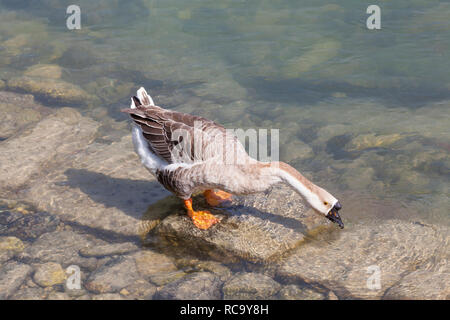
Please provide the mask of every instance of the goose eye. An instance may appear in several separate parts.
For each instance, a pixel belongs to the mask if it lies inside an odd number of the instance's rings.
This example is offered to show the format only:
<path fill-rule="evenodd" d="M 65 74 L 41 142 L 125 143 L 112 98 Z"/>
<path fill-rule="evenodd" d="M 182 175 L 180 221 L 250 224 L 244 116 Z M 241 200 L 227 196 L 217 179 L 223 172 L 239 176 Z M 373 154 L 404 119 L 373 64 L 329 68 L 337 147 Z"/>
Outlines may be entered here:
<path fill-rule="evenodd" d="M 328 205 L 328 202 L 324 202 L 324 205 Z"/>

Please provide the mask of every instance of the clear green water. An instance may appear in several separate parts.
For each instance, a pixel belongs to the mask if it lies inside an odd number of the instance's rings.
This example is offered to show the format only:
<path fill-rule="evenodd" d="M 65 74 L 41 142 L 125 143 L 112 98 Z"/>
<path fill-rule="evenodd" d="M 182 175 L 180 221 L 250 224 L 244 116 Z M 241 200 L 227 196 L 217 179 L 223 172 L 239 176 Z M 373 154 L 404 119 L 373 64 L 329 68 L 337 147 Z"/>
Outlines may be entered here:
<path fill-rule="evenodd" d="M 450 161 L 450 63 L 450 3 L 441 1 L 411 1 L 381 2 L 383 30 L 373 31 L 366 29 L 366 4 L 355 1 L 221 1 L 99 1 L 93 4 L 89 1 L 80 1 L 82 30 L 74 31 L 67 30 L 65 10 L 70 1 L 52 1 L 48 0 L 28 6 L 26 1 L 1 1 L 0 38 L 5 41 L 19 36 L 18 45 L 1 50 L 0 77 L 6 80 L 37 63 L 58 64 L 64 68 L 63 80 L 74 83 L 99 98 L 99 102 L 78 107 L 88 114 L 99 104 L 108 111 L 109 116 L 121 121 L 127 120 L 118 110 L 128 103 L 129 96 L 141 85 L 148 89 L 160 105 L 209 117 L 229 127 L 279 128 L 281 137 L 281 159 L 289 162 L 302 172 L 343 199 L 348 217 L 407 217 L 416 214 L 448 224 Z M 20 48 L 20 37 L 26 37 L 26 51 Z M 363 141 L 359 146 L 351 143 L 355 137 Z"/>
<path fill-rule="evenodd" d="M 308 177 L 340 198 L 344 206 L 343 215 L 347 221 L 391 218 L 414 219 L 418 218 L 440 224 L 449 224 L 450 145 L 450 3 L 446 1 L 422 0 L 377 1 L 382 11 L 382 30 L 372 31 L 365 27 L 367 3 L 354 0 L 338 1 L 237 1 L 194 1 L 166 0 L 96 1 L 78 0 L 82 14 L 82 30 L 68 31 L 65 24 L 65 9 L 72 1 L 40 1 L 29 6 L 27 1 L 0 1 L 0 41 L 27 37 L 26 51 L 18 44 L 0 50 L 0 79 L 7 80 L 37 63 L 58 64 L 64 68 L 63 80 L 76 84 L 100 100 L 75 107 L 102 122 L 107 116 L 122 122 L 129 121 L 118 110 L 128 104 L 129 97 L 140 86 L 146 87 L 159 105 L 207 117 L 232 128 L 279 128 L 281 142 L 280 159 L 292 164 Z M 99 106 L 108 110 L 103 118 L 98 115 Z"/>

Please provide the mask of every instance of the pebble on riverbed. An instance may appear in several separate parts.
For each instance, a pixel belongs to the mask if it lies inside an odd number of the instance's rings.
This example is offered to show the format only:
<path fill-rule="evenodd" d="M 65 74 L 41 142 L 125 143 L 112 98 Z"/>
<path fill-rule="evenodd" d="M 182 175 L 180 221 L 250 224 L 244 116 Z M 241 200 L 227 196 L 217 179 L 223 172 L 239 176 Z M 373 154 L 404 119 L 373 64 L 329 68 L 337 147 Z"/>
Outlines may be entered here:
<path fill-rule="evenodd" d="M 0 237 L 0 264 L 7 261 L 23 251 L 25 247 L 22 241 L 19 239 L 15 237 Z"/>
<path fill-rule="evenodd" d="M 125 288 L 129 293 L 128 297 L 134 299 L 140 299 L 151 300 L 156 292 L 158 288 L 154 285 L 143 279 L 138 279 L 133 283 Z"/>
<path fill-rule="evenodd" d="M 96 293 L 111 293 L 118 292 L 124 288 L 134 283 L 139 277 L 134 259 L 129 257 L 120 257 L 112 260 L 93 272 L 87 280 L 86 287 L 89 291 Z"/>
<path fill-rule="evenodd" d="M 32 267 L 31 266 L 16 262 L 8 262 L 0 268 L 0 300 L 7 299 L 12 296 L 25 280 L 32 271 Z"/>
<path fill-rule="evenodd" d="M 172 272 L 176 271 L 177 269 L 172 259 L 162 254 L 149 250 L 144 250 L 134 254 L 133 257 L 135 261 L 137 270 L 141 276 L 148 279 L 152 276 L 163 273 Z"/>
<path fill-rule="evenodd" d="M 67 277 L 65 271 L 60 264 L 52 262 L 48 262 L 37 267 L 33 277 L 34 281 L 39 285 L 43 287 L 50 287 L 55 285 L 64 283 Z"/>
<path fill-rule="evenodd" d="M 89 246 L 93 246 L 96 244 L 104 244 L 104 242 L 99 240 L 93 240 L 69 230 L 65 230 L 63 231 L 56 231 L 44 234 L 22 252 L 19 256 L 21 260 L 32 263 L 36 263 L 55 262 L 60 264 L 65 268 L 73 264 L 89 270 L 94 270 L 97 266 L 97 259 L 93 258 L 86 258 L 79 255 L 79 249 Z"/>
<path fill-rule="evenodd" d="M 150 282 L 158 286 L 163 286 L 174 281 L 184 277 L 186 274 L 185 272 L 178 270 L 177 271 L 165 272 L 160 273 L 152 275 L 149 278 Z"/>

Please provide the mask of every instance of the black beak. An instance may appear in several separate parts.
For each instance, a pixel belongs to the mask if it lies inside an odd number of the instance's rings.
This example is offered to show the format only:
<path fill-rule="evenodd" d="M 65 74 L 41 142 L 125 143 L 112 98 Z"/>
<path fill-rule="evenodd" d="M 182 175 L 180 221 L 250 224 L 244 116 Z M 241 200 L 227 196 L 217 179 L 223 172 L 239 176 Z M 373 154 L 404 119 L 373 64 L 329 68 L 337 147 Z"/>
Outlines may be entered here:
<path fill-rule="evenodd" d="M 344 227 L 344 225 L 338 212 L 342 207 L 340 203 L 338 201 L 329 212 L 326 217 L 331 221 L 338 224 L 341 229 L 345 228 Z"/>

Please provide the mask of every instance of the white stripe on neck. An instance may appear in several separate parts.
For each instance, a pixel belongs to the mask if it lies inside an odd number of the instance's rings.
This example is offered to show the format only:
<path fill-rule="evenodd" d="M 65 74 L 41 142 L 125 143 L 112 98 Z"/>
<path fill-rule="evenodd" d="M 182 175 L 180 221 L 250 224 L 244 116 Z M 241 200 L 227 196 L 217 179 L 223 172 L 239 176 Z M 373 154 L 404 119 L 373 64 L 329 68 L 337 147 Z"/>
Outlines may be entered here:
<path fill-rule="evenodd" d="M 277 168 L 280 177 L 296 191 L 310 204 L 315 201 L 317 201 L 317 195 L 314 193 L 308 188 L 300 181 L 290 174 L 284 170 Z"/>

